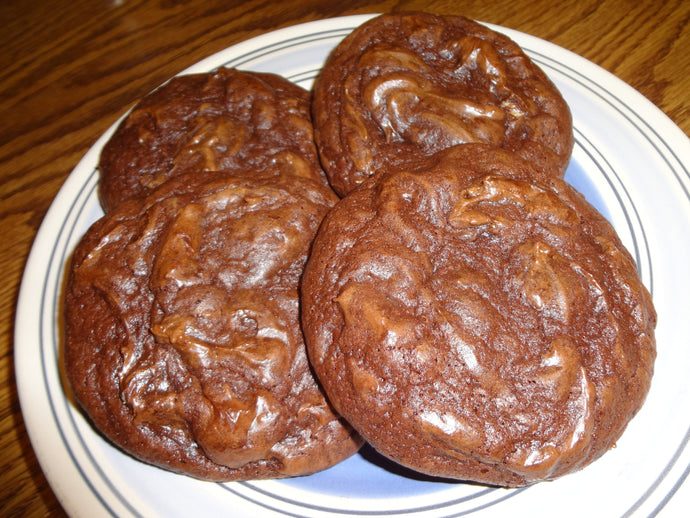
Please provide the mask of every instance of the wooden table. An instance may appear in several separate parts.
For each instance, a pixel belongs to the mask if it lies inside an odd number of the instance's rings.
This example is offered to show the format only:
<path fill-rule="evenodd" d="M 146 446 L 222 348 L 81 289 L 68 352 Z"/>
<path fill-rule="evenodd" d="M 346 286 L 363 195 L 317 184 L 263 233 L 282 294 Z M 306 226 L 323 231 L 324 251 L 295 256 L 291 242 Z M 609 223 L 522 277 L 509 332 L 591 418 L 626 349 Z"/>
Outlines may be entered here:
<path fill-rule="evenodd" d="M 422 9 L 443 14 L 459 14 L 526 32 L 571 50 L 600 65 L 632 85 L 665 112 L 686 134 L 690 133 L 690 2 L 683 0 L 579 0 L 573 3 L 550 0 L 494 0 L 490 2 L 467 0 L 414 1 L 286 0 L 279 2 L 252 2 L 208 0 L 101 0 L 40 0 L 32 2 L 5 0 L 0 4 L 0 123 L 0 269 L 4 276 L 0 289 L 0 516 L 63 515 L 62 509 L 43 476 L 27 436 L 18 401 L 13 368 L 13 328 L 16 302 L 24 264 L 40 222 L 65 178 L 96 139 L 141 96 L 166 79 L 207 56 L 243 40 L 282 27 L 335 16 L 406 9 Z"/>

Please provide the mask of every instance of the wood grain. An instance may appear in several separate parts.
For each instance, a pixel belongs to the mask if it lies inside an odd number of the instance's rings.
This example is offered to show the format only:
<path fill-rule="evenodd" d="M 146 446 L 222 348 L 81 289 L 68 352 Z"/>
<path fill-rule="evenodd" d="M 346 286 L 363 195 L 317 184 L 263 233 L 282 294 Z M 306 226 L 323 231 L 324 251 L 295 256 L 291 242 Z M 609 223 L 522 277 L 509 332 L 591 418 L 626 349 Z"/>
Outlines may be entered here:
<path fill-rule="evenodd" d="M 665 112 L 689 136 L 690 130 L 690 2 L 682 0 L 657 1 L 616 0 L 564 2 L 549 0 L 507 0 L 389 1 L 369 2 L 342 0 L 225 1 L 213 0 L 70 0 L 40 1 L 6 0 L 0 3 L 0 122 L 0 270 L 3 274 L 0 292 L 0 516 L 60 516 L 64 513 L 41 472 L 27 436 L 18 402 L 13 369 L 14 354 L 13 329 L 16 301 L 24 265 L 40 221 L 66 177 L 97 138 L 140 97 L 169 77 L 209 55 L 248 38 L 294 24 L 342 15 L 420 9 L 443 14 L 458 14 L 526 32 L 564 47 L 598 64 L 633 86 Z"/>

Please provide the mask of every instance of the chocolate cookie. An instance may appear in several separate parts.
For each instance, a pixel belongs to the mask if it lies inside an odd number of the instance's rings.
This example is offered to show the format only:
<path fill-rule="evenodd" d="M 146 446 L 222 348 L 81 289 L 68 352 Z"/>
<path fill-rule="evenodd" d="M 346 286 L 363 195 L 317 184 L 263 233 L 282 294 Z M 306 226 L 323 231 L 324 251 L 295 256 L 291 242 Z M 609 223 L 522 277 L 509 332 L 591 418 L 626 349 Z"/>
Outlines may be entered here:
<path fill-rule="evenodd" d="M 573 142 L 571 113 L 561 94 L 538 66 L 509 38 L 463 17 L 434 15 L 426 13 L 383 14 L 357 28 L 339 44 L 329 57 L 315 86 L 313 108 L 315 135 L 323 166 L 335 191 L 342 195 L 377 172 L 407 167 L 408 161 L 420 155 L 429 155 L 449 146 L 466 143 L 487 143 L 515 152 L 536 165 L 551 171 L 554 176 L 562 177 L 569 163 Z"/>
<path fill-rule="evenodd" d="M 99 430 L 117 445 L 142 461 L 207 480 L 235 480 L 303 475 L 329 467 L 354 453 L 362 442 L 332 410 L 310 370 L 299 322 L 298 284 L 312 239 L 322 218 L 338 197 L 316 181 L 287 175 L 262 180 L 251 174 L 189 173 L 165 183 L 146 197 L 126 200 L 92 226 L 76 248 L 66 286 L 64 360 L 67 377 L 77 401 Z"/>
<path fill-rule="evenodd" d="M 310 360 L 333 405 L 376 450 L 403 465 L 428 474 L 503 486 L 519 486 L 557 477 L 582 468 L 613 446 L 645 399 L 653 371 L 656 316 L 649 293 L 641 283 L 634 262 L 607 221 L 563 180 L 534 181 L 528 164 L 517 162 L 508 168 L 512 154 L 500 151 L 493 167 L 485 151 L 477 162 L 469 145 L 446 150 L 419 171 L 385 174 L 350 193 L 327 215 L 317 235 L 303 280 L 303 326 Z"/>
<path fill-rule="evenodd" d="M 291 174 L 327 181 L 319 162 L 314 142 L 310 110 L 312 94 L 278 75 L 221 68 L 215 72 L 178 76 L 142 99 L 121 123 L 103 148 L 98 166 L 100 175 L 99 196 L 104 210 L 108 211 L 126 198 L 143 195 L 170 178 L 184 173 L 234 169 L 259 170 L 279 168 Z"/>

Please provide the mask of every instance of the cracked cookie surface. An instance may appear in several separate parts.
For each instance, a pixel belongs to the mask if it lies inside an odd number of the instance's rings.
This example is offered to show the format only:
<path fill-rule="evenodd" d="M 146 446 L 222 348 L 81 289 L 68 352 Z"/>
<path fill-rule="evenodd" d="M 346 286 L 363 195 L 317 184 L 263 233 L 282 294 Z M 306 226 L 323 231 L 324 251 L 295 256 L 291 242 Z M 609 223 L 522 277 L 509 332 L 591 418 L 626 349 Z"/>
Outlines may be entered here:
<path fill-rule="evenodd" d="M 386 174 L 352 191 L 325 217 L 306 268 L 302 291 L 303 324 L 310 359 L 334 407 L 382 454 L 408 467 L 432 475 L 506 486 L 519 486 L 557 477 L 584 467 L 612 447 L 643 402 L 649 388 L 655 354 L 654 330 L 657 319 L 649 293 L 640 281 L 633 261 L 609 223 L 562 179 L 536 181 L 531 165 L 506 152 L 475 145 L 450 148 L 415 170 Z"/>
<path fill-rule="evenodd" d="M 201 173 L 222 170 L 242 170 L 260 172 L 276 171 L 326 182 L 325 174 L 321 168 L 314 143 L 310 109 L 312 93 L 276 74 L 221 68 L 214 72 L 177 76 L 143 98 L 124 119 L 104 146 L 98 164 L 100 177 L 99 196 L 104 210 L 108 211 L 126 198 L 142 196 L 171 178 L 190 172 Z"/>
<path fill-rule="evenodd" d="M 253 174 L 231 174 L 219 172 L 203 175 L 188 173 L 163 184 L 146 196 L 121 203 L 92 226 L 77 246 L 70 269 L 65 296 L 65 371 L 76 399 L 97 428 L 116 445 L 145 462 L 202 479 L 223 481 L 303 475 L 324 469 L 357 452 L 360 440 L 332 409 L 310 370 L 299 320 L 298 285 L 312 240 L 321 219 L 338 199 L 332 191 L 314 180 L 279 175 L 261 179 Z"/>
<path fill-rule="evenodd" d="M 370 176 L 406 166 L 420 156 L 427 156 L 451 146 L 466 143 L 485 143 L 512 151 L 552 172 L 556 177 L 562 177 L 568 165 L 573 144 L 572 123 L 569 109 L 558 90 L 537 65 L 509 38 L 463 17 L 434 15 L 427 13 L 382 14 L 360 26 L 337 46 L 325 64 L 315 86 L 313 112 L 316 140 L 323 165 L 334 189 L 342 196 Z"/>

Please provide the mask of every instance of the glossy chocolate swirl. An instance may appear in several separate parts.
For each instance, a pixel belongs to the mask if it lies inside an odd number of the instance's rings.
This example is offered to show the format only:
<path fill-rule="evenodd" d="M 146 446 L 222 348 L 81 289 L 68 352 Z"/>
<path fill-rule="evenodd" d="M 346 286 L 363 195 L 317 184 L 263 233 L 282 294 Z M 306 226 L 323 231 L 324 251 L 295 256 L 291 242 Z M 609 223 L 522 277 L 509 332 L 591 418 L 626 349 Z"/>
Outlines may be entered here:
<path fill-rule="evenodd" d="M 303 324 L 311 362 L 335 408 L 381 453 L 406 466 L 433 475 L 507 486 L 518 486 L 558 477 L 583 467 L 612 447 L 645 399 L 653 372 L 656 316 L 649 293 L 641 283 L 633 261 L 608 222 L 563 180 L 534 181 L 530 165 L 486 146 L 470 145 L 448 149 L 417 171 L 386 174 L 349 194 L 328 214 L 318 234 L 305 273 L 303 285 Z"/>
<path fill-rule="evenodd" d="M 220 68 L 216 72 L 178 76 L 143 98 L 125 118 L 103 148 L 98 166 L 100 175 L 99 193 L 103 209 L 108 211 L 127 198 L 145 195 L 151 190 L 171 178 L 187 173 L 234 169 L 257 171 L 272 170 L 327 182 L 320 165 L 314 142 L 310 111 L 311 93 L 278 75 Z"/>
<path fill-rule="evenodd" d="M 573 145 L 571 116 L 567 105 L 554 85 L 517 45 L 506 37 L 462 17 L 445 17 L 422 13 L 383 15 L 360 26 L 337 47 L 329 58 L 316 85 L 313 108 L 316 140 L 325 169 L 335 190 L 342 196 L 367 178 L 379 172 L 404 167 L 421 156 L 427 156 L 450 146 L 467 143 L 485 143 L 513 151 L 560 178 L 565 172 Z"/>
<path fill-rule="evenodd" d="M 170 181 L 142 199 L 132 199 L 106 215 L 89 230 L 75 252 L 67 287 L 65 303 L 65 370 L 77 399 L 98 428 L 116 444 L 140 459 L 174 471 L 210 480 L 233 480 L 301 475 L 327 468 L 358 450 L 359 440 L 331 409 L 309 368 L 299 320 L 298 286 L 311 242 L 321 219 L 338 198 L 318 182 L 287 175 L 261 179 L 254 174 L 190 173 Z"/>

